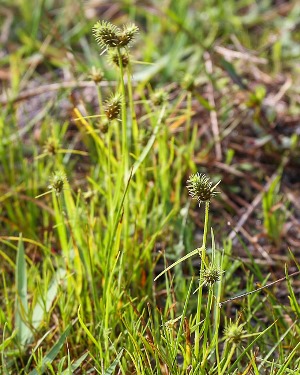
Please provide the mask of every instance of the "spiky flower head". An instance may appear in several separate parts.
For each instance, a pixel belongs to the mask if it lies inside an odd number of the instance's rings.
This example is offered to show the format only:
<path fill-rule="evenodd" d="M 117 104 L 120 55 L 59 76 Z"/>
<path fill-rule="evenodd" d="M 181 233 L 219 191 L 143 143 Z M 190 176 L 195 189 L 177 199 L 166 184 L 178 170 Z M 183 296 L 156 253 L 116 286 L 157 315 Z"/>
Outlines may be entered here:
<path fill-rule="evenodd" d="M 102 48 L 106 49 L 111 48 L 115 48 L 128 47 L 130 42 L 134 39 L 135 36 L 138 31 L 138 27 L 133 24 L 124 25 L 122 30 L 116 26 L 108 22 L 104 21 L 98 21 L 93 27 L 93 34 L 97 42 Z"/>
<path fill-rule="evenodd" d="M 122 47 L 127 47 L 133 40 L 138 31 L 138 27 L 135 25 L 131 23 L 132 24 L 125 25 L 123 26 L 123 30 L 119 36 L 119 46 Z"/>
<path fill-rule="evenodd" d="M 52 191 L 54 191 L 57 196 L 59 196 L 63 190 L 64 186 L 67 181 L 67 178 L 64 172 L 60 171 L 56 171 L 58 172 L 54 172 L 50 179 L 50 185 L 47 187 Z"/>
<path fill-rule="evenodd" d="M 116 26 L 108 22 L 104 21 L 98 21 L 93 27 L 93 34 L 97 42 L 100 46 L 101 47 L 106 49 L 109 48 L 115 48 L 119 46 L 119 36 L 121 32 L 121 30 Z"/>
<path fill-rule="evenodd" d="M 200 206 L 201 201 L 202 202 L 210 202 L 212 198 L 218 194 L 219 192 L 214 190 L 220 182 L 220 181 L 212 187 L 212 183 L 208 177 L 204 174 L 199 174 L 198 172 L 192 175 L 191 175 L 187 181 L 187 188 L 189 192 L 190 196 L 198 201 Z"/>
<path fill-rule="evenodd" d="M 120 113 L 122 100 L 122 95 L 118 93 L 117 94 L 113 94 L 106 102 L 105 105 L 105 109 L 104 109 L 106 117 L 110 120 L 117 119 Z"/>
<path fill-rule="evenodd" d="M 241 342 L 245 333 L 245 332 L 243 329 L 243 324 L 239 324 L 238 322 L 234 323 L 230 322 L 224 330 L 224 336 L 225 340 L 229 342 L 229 343 L 233 343 L 237 344 Z"/>
<path fill-rule="evenodd" d="M 108 54 L 108 57 L 109 63 L 118 67 L 120 66 L 119 55 L 117 51 L 115 50 L 110 50 Z M 130 57 L 127 51 L 122 51 L 121 53 L 120 51 L 120 56 L 123 69 L 124 68 L 126 68 L 129 62 Z"/>
<path fill-rule="evenodd" d="M 94 66 L 93 66 L 90 71 L 89 78 L 95 82 L 96 84 L 102 81 L 104 76 L 104 73 L 100 70 L 102 69 L 97 68 Z"/>
<path fill-rule="evenodd" d="M 222 275 L 225 272 L 218 267 L 212 264 L 211 264 L 205 269 L 204 269 L 201 275 L 201 280 L 205 286 L 211 286 L 215 283 L 220 280 Z"/>

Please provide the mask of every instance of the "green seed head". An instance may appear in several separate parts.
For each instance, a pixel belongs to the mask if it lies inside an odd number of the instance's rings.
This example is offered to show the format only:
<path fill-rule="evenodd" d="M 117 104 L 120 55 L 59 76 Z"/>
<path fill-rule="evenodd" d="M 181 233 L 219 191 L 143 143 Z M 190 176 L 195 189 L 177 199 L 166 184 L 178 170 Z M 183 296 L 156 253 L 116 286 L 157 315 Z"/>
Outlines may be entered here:
<path fill-rule="evenodd" d="M 219 267 L 215 266 L 212 264 L 210 264 L 207 268 L 203 270 L 201 277 L 201 281 L 207 286 L 211 286 L 216 282 L 220 280 L 223 272 Z"/>
<path fill-rule="evenodd" d="M 243 329 L 243 325 L 237 324 L 239 323 L 234 323 L 230 322 L 226 328 L 224 330 L 224 336 L 226 341 L 237 344 L 241 342 L 243 338 L 243 336 L 245 332 Z"/>
<path fill-rule="evenodd" d="M 191 175 L 187 181 L 187 186 L 190 196 L 195 199 L 199 202 L 199 204 L 202 202 L 208 202 L 215 196 L 220 192 L 215 191 L 215 189 L 220 182 L 220 180 L 216 185 L 212 186 L 212 183 L 208 177 L 204 174 L 201 174 L 197 173 L 192 175 Z"/>
<path fill-rule="evenodd" d="M 102 69 L 96 68 L 94 65 L 91 69 L 89 76 L 89 78 L 95 82 L 96 84 L 102 81 L 104 76 L 103 72 L 100 70 Z"/>
<path fill-rule="evenodd" d="M 118 118 L 121 109 L 122 97 L 121 95 L 117 93 L 117 94 L 111 96 L 109 100 L 106 101 L 105 107 L 104 112 L 105 110 L 105 114 L 108 119 L 108 120 L 112 120 Z"/>
<path fill-rule="evenodd" d="M 138 27 L 133 24 L 128 24 L 123 27 L 123 30 L 121 34 L 120 32 L 119 39 L 119 46 L 122 47 L 127 47 L 133 40 L 138 31 Z"/>
<path fill-rule="evenodd" d="M 108 59 L 110 64 L 118 67 L 120 66 L 119 55 L 117 51 L 115 50 L 110 50 L 108 54 Z M 123 68 L 126 68 L 129 62 L 129 54 L 125 51 L 126 52 L 121 52 L 120 55 Z"/>
<path fill-rule="evenodd" d="M 111 48 L 115 48 L 128 47 L 130 42 L 134 39 L 135 36 L 138 31 L 138 27 L 133 24 L 129 24 L 124 26 L 122 31 L 116 26 L 108 22 L 104 21 L 98 21 L 93 28 L 93 34 L 97 42 L 102 48 L 106 49 Z"/>
<path fill-rule="evenodd" d="M 114 48 L 118 47 L 119 43 L 119 39 L 120 29 L 118 28 L 114 25 L 108 22 L 104 21 L 98 21 L 93 27 L 93 34 L 97 42 L 101 47 L 106 49 L 109 48 Z"/>
<path fill-rule="evenodd" d="M 54 191 L 57 196 L 59 196 L 63 190 L 63 188 L 67 180 L 65 173 L 60 171 L 58 171 L 54 173 L 50 179 L 50 185 L 47 187 L 51 190 Z"/>

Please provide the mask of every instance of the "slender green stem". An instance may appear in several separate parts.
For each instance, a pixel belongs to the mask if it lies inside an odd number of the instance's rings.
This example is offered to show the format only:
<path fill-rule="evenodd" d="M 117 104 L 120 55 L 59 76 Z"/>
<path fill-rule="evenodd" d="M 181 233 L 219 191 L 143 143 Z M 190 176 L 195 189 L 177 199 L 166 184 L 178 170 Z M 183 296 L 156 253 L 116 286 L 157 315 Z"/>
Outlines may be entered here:
<path fill-rule="evenodd" d="M 236 349 L 236 344 L 233 344 L 233 345 L 228 356 L 226 361 L 223 367 L 223 369 L 220 375 L 223 375 L 225 372 L 233 356 Z"/>
<path fill-rule="evenodd" d="M 109 124 L 108 128 L 107 135 L 106 133 L 107 139 L 108 154 L 107 157 L 107 171 L 108 199 L 108 209 L 109 217 L 110 227 L 112 227 L 113 221 L 113 194 L 114 194 L 112 186 L 111 164 L 111 155 L 113 154 L 112 150 L 111 139 L 111 127 Z"/>
<path fill-rule="evenodd" d="M 204 248 L 204 252 L 201 253 L 204 255 L 206 255 L 205 251 L 206 249 L 207 236 L 208 230 L 208 225 L 209 213 L 210 203 L 208 200 L 205 204 L 205 214 L 204 231 L 203 236 L 202 247 Z"/>
<path fill-rule="evenodd" d="M 126 98 L 126 94 L 124 78 L 124 69 L 122 63 L 122 58 L 120 49 L 118 48 L 119 63 L 120 73 L 120 77 L 122 96 L 122 154 L 124 173 L 124 181 L 128 180 L 127 179 L 128 170 L 129 166 L 128 137 L 127 130 L 128 132 L 127 125 L 127 117 Z"/>
<path fill-rule="evenodd" d="M 211 288 L 210 287 L 209 291 L 206 309 L 206 313 L 205 317 L 204 324 L 205 325 L 203 333 L 202 353 L 202 361 L 201 368 L 205 368 L 206 362 L 207 357 L 209 353 L 208 346 L 208 335 L 210 327 L 211 321 L 210 316 L 212 303 L 213 297 L 213 289 Z"/>
<path fill-rule="evenodd" d="M 120 73 L 120 77 L 122 96 L 122 157 L 123 173 L 124 183 L 126 184 L 128 179 L 129 165 L 129 158 L 128 137 L 127 118 L 126 95 L 125 85 L 124 78 L 124 70 L 122 62 L 122 57 L 120 48 L 118 48 L 118 52 Z M 126 253 L 128 237 L 129 229 L 129 221 L 128 223 L 129 215 L 129 202 L 128 197 L 125 202 L 124 209 L 124 250 Z"/>
<path fill-rule="evenodd" d="M 205 266 L 206 252 L 206 245 L 208 228 L 209 210 L 209 201 L 207 201 L 205 206 L 205 210 L 204 231 L 203 235 L 202 248 L 201 246 L 202 251 L 200 255 L 201 257 L 201 262 L 199 280 L 198 296 L 197 307 L 196 320 L 195 343 L 194 352 L 196 361 L 198 362 L 199 358 L 200 340 L 200 327 L 201 317 L 202 295 L 202 290 L 201 275 L 203 271 Z"/>
<path fill-rule="evenodd" d="M 109 221 L 112 230 L 109 234 L 107 241 L 107 257 L 105 273 L 105 291 L 104 293 L 105 297 L 104 332 L 104 345 L 106 353 L 109 353 L 109 338 L 108 334 L 111 323 L 111 315 L 113 308 L 111 289 L 113 278 L 116 268 L 116 262 L 119 261 L 119 257 L 115 257 L 118 252 L 118 248 L 120 244 L 119 239 L 117 242 L 116 238 L 120 239 L 119 224 L 119 219 L 123 208 L 124 212 L 122 221 L 124 230 L 123 251 L 126 254 L 128 246 L 129 220 L 129 199 L 121 194 L 122 186 L 125 186 L 125 192 L 127 191 L 129 163 L 129 152 L 128 145 L 127 122 L 126 93 L 124 79 L 124 70 L 123 68 L 120 48 L 118 50 L 120 73 L 120 82 L 122 97 L 122 108 L 121 112 L 122 130 L 121 136 L 122 140 L 122 146 L 121 150 L 122 160 L 121 166 L 117 168 L 117 174 L 116 189 L 115 194 L 122 200 L 115 199 L 111 196 L 108 204 L 111 208 L 113 212 Z M 109 130 L 108 137 L 108 170 L 111 171 L 111 165 L 110 161 L 111 153 L 111 134 Z M 123 278 L 123 273 L 122 264 L 119 263 L 119 278 Z M 117 215 L 118 219 L 116 221 L 114 215 Z"/>
<path fill-rule="evenodd" d="M 128 69 L 127 80 L 128 98 L 132 123 L 132 131 L 133 143 L 135 155 L 136 158 L 138 158 L 139 154 L 138 140 L 139 136 L 139 132 L 137 120 L 134 106 L 133 95 L 130 65 L 126 68 Z"/>
<path fill-rule="evenodd" d="M 129 156 L 128 135 L 127 118 L 126 95 L 125 85 L 124 78 L 124 70 L 122 62 L 122 57 L 120 48 L 118 48 L 118 52 L 120 73 L 120 78 L 122 94 L 122 156 L 123 174 L 124 184 L 128 183 L 129 169 Z M 123 251 L 123 255 L 127 253 L 128 248 L 129 248 L 128 244 L 129 234 L 129 200 L 127 195 L 124 204 L 124 213 L 123 218 L 124 228 Z M 120 274 L 123 270 L 123 264 L 120 264 Z M 122 260 L 124 259 L 124 255 L 121 259 Z M 125 258 L 126 260 L 126 254 Z"/>

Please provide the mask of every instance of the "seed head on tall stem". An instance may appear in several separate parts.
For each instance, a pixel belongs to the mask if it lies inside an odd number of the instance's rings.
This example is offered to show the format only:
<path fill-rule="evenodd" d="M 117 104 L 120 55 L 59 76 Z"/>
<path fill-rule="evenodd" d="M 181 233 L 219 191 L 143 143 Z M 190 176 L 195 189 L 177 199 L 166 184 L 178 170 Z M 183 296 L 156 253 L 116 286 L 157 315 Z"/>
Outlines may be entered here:
<path fill-rule="evenodd" d="M 220 181 L 213 186 L 212 187 L 213 183 L 210 180 L 205 174 L 201 174 L 197 172 L 197 173 L 191 175 L 187 181 L 187 186 L 190 196 L 198 201 L 200 206 L 201 202 L 210 202 L 212 198 L 218 194 L 219 192 L 214 189 L 219 185 Z"/>

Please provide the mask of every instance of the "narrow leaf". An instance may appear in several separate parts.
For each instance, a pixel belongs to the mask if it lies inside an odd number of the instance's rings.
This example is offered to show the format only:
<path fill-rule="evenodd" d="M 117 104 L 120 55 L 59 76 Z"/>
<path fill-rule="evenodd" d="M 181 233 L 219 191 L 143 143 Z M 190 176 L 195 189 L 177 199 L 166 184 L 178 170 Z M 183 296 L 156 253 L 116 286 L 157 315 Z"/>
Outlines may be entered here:
<path fill-rule="evenodd" d="M 35 369 L 31 371 L 28 375 L 39 375 L 43 374 L 47 367 L 47 364 L 51 364 L 58 354 L 64 344 L 66 339 L 69 334 L 73 324 L 69 324 L 65 331 L 62 334 L 59 339 L 56 343 L 44 357 L 41 364 L 38 369 L 38 370 Z"/>
<path fill-rule="evenodd" d="M 89 352 L 86 352 L 77 360 L 67 369 L 63 371 L 61 375 L 69 375 L 71 372 L 71 374 L 76 370 L 77 370 L 82 363 L 86 358 L 88 356 Z"/>
<path fill-rule="evenodd" d="M 197 254 L 199 254 L 200 251 L 202 251 L 202 248 L 197 248 L 175 262 L 168 267 L 157 276 L 156 277 L 154 280 L 155 281 L 165 273 L 171 269 L 175 266 L 179 264 L 185 260 Z"/>
<path fill-rule="evenodd" d="M 113 362 L 105 372 L 104 375 L 112 375 L 115 370 L 116 367 L 119 362 L 121 357 L 123 353 L 123 350 L 125 349 L 122 349 L 117 356 Z"/>
<path fill-rule="evenodd" d="M 20 235 L 17 249 L 16 270 L 16 286 L 17 294 L 16 292 L 15 311 L 15 327 L 17 331 L 17 336 L 20 346 L 24 347 L 26 343 L 32 338 L 32 334 L 25 322 L 28 317 L 28 312 L 27 289 L 27 270 L 25 257 L 24 246 L 21 233 Z"/>

